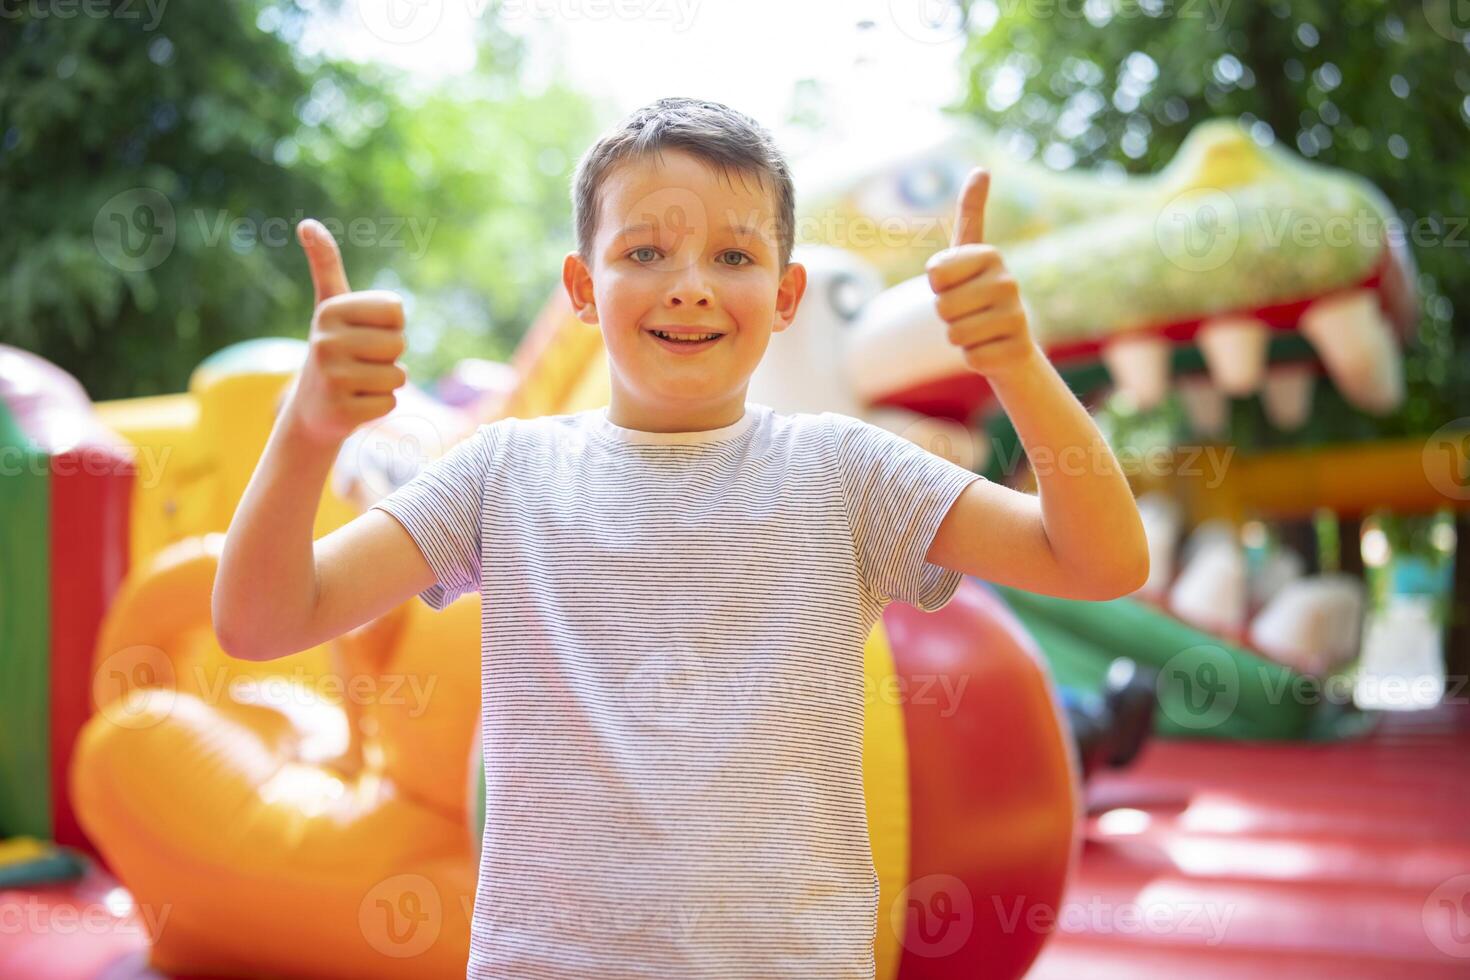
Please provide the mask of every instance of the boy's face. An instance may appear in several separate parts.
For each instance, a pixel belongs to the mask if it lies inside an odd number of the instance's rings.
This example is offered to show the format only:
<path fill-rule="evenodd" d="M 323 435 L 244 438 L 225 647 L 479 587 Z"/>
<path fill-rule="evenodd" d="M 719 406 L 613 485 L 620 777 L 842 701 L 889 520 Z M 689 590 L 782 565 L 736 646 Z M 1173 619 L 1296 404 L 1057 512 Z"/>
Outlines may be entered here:
<path fill-rule="evenodd" d="M 781 272 L 772 188 L 732 172 L 728 179 L 685 151 L 665 151 L 652 161 L 625 161 L 609 173 L 602 187 L 600 215 L 590 263 L 573 251 L 564 262 L 564 282 L 579 319 L 600 325 L 610 361 L 612 394 L 608 417 L 618 425 L 660 431 L 710 428 L 734 422 L 742 414 L 748 381 L 765 352 L 772 332 L 784 330 L 792 321 L 805 286 L 805 268 L 794 262 Z M 682 348 L 655 335 L 655 330 L 720 334 L 717 340 Z"/>

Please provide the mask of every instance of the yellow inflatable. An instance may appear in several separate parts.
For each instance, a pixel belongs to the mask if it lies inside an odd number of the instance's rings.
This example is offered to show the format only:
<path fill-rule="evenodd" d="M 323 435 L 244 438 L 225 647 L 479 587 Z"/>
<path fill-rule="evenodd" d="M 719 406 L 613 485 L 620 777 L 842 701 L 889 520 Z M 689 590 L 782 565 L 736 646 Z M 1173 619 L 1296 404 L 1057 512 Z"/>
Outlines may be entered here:
<path fill-rule="evenodd" d="M 438 615 L 413 602 L 337 641 L 342 673 L 317 671 L 306 653 L 259 666 L 230 660 L 215 646 L 208 620 L 209 592 L 223 537 L 211 535 L 179 541 L 134 571 L 110 612 L 98 641 L 96 713 L 82 731 L 71 773 L 71 790 L 85 829 L 132 892 L 152 930 L 151 964 L 164 971 L 335 977 L 462 976 L 476 877 L 465 835 L 463 766 L 479 705 L 477 653 L 478 603 L 461 601 Z"/>

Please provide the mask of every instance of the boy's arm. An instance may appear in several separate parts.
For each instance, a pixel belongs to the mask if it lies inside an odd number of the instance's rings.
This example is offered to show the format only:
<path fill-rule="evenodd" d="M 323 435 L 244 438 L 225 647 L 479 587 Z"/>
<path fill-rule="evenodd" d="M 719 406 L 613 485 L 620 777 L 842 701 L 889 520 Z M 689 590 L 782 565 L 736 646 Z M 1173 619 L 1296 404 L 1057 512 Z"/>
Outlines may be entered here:
<path fill-rule="evenodd" d="M 1015 427 L 1036 473 L 1040 494 L 1034 497 L 988 481 L 977 481 L 962 492 L 941 522 L 928 552 L 928 561 L 994 582 L 1067 598 L 1108 599 L 1128 594 L 1145 584 L 1149 566 L 1147 542 L 1131 488 L 1095 423 L 1030 336 L 1017 287 L 994 247 L 983 243 L 983 216 L 990 175 L 977 167 L 962 190 L 952 246 L 930 259 L 928 274 L 940 316 L 949 324 L 949 340 L 963 349 L 967 365 L 985 375 Z"/>
<path fill-rule="evenodd" d="M 215 634 L 222 648 L 233 657 L 258 661 L 271 660 L 313 647 L 369 621 L 433 585 L 437 577 L 406 530 L 384 511 L 371 509 L 314 542 L 313 519 L 337 449 L 301 437 L 284 418 L 273 431 L 230 524 L 218 566 L 212 601 Z"/>
<path fill-rule="evenodd" d="M 1000 584 L 1064 598 L 1103 600 L 1130 594 L 1147 581 L 1149 562 L 1142 522 L 1125 476 L 1094 422 L 1040 350 L 1035 349 L 1034 362 L 1007 375 L 991 375 L 991 384 L 1017 431 L 1037 476 L 1039 495 L 1030 495 L 990 481 L 978 480 L 964 490 L 941 522 L 928 552 L 928 561 Z"/>
<path fill-rule="evenodd" d="M 406 530 L 387 514 L 372 509 L 314 543 L 313 523 L 324 484 L 342 443 L 358 425 L 388 413 L 396 402 L 393 392 L 406 381 L 406 374 L 394 361 L 404 348 L 402 300 L 381 291 L 349 292 L 336 243 L 321 223 L 306 221 L 297 230 L 309 260 L 316 299 L 307 359 L 289 394 L 229 526 L 213 586 L 212 613 L 215 636 L 228 654 L 246 660 L 270 660 L 302 650 L 353 629 L 435 583 L 436 575 Z"/>

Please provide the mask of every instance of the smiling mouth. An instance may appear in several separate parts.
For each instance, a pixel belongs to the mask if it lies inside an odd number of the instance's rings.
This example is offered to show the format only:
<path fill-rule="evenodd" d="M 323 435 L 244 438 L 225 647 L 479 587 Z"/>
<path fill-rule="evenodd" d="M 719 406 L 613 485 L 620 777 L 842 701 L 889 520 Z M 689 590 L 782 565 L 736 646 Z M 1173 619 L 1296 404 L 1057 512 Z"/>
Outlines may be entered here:
<path fill-rule="evenodd" d="M 717 332 L 677 332 L 649 329 L 648 332 L 658 338 L 669 342 L 695 345 L 719 339 L 724 334 Z"/>

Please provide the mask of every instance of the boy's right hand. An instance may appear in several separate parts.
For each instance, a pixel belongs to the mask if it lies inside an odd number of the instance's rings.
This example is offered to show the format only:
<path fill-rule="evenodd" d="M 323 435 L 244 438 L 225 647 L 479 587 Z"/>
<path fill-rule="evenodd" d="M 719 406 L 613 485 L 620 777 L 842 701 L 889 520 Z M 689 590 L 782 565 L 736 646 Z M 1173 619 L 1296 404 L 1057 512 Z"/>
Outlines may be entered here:
<path fill-rule="evenodd" d="M 306 219 L 297 225 L 297 237 L 306 254 L 315 292 L 315 303 L 306 362 L 283 409 L 289 424 L 308 439 L 327 445 L 339 445 L 360 425 L 386 414 L 396 406 L 395 390 L 407 382 L 407 372 L 395 362 L 405 349 L 403 304 L 400 295 L 383 289 L 350 292 L 338 247 L 330 232 L 315 219 Z"/>

